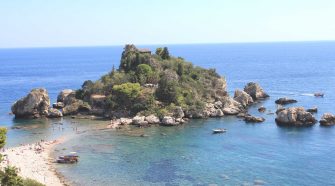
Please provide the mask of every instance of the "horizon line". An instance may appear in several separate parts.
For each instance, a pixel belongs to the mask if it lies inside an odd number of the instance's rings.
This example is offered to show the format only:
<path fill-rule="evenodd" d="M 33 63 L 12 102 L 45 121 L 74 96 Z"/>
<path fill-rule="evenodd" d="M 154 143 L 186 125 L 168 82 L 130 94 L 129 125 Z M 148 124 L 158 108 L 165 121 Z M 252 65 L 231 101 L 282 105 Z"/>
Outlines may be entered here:
<path fill-rule="evenodd" d="M 115 47 L 124 46 L 128 44 L 133 44 L 136 46 L 156 46 L 161 45 L 165 46 L 172 45 L 209 45 L 228 44 L 258 44 L 277 43 L 305 43 L 324 42 L 335 42 L 335 40 L 300 40 L 288 41 L 282 40 L 284 41 L 260 41 L 232 42 L 213 42 L 205 43 L 207 42 L 191 43 L 168 43 L 162 44 L 157 43 L 145 44 L 139 44 L 129 43 L 121 44 L 101 45 L 79 45 L 59 46 L 33 46 L 13 47 L 0 47 L 1 51 L 3 49 L 33 49 L 52 48 L 79 48 L 108 47 Z"/>

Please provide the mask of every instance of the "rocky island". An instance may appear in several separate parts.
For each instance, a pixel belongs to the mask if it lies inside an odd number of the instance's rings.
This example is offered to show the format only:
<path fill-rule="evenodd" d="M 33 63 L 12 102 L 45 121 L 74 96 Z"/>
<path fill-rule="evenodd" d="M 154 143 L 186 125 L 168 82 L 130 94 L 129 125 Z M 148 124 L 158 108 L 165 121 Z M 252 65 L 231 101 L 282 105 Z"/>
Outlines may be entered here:
<path fill-rule="evenodd" d="M 225 115 L 230 115 L 245 114 L 247 122 L 263 122 L 264 118 L 253 117 L 247 114 L 247 107 L 256 101 L 270 97 L 257 83 L 250 82 L 246 85 L 243 90 L 236 90 L 233 97 L 230 97 L 227 91 L 227 86 L 225 78 L 220 76 L 215 69 L 206 69 L 196 66 L 180 57 L 174 57 L 169 54 L 168 48 L 157 48 L 154 54 L 149 49 L 139 49 L 132 45 L 126 45 L 122 53 L 120 65 L 118 69 L 113 68 L 110 73 L 103 76 L 98 80 L 94 82 L 90 80 L 85 81 L 80 90 L 73 90 L 67 89 L 60 92 L 57 98 L 57 102 L 51 105 L 54 107 L 50 109 L 50 99 L 45 89 L 34 89 L 25 97 L 13 104 L 12 109 L 13 114 L 17 117 L 29 118 L 50 117 L 60 117 L 70 115 L 93 115 L 111 119 L 111 127 L 115 127 L 119 125 L 132 124 L 143 126 L 153 124 L 160 124 L 169 126 L 181 124 L 192 118 L 221 117 Z"/>

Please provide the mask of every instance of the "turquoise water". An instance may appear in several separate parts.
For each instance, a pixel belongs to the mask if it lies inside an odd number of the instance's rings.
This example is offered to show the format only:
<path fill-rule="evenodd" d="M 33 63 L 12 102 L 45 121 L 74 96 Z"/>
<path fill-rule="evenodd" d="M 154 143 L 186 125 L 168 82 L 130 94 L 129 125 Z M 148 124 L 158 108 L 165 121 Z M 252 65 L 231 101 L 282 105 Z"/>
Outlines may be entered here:
<path fill-rule="evenodd" d="M 219 119 L 194 120 L 185 125 L 177 127 L 152 127 L 144 129 L 130 128 L 117 131 L 96 129 L 106 125 L 107 121 L 73 120 L 69 119 L 57 120 L 15 120 L 9 113 L 11 103 L 28 92 L 31 88 L 42 86 L 48 89 L 51 99 L 55 100 L 58 92 L 65 88 L 78 88 L 85 79 L 96 79 L 110 70 L 113 65 L 118 66 L 122 47 L 23 49 L 0 49 L 1 70 L 0 75 L 0 121 L 7 126 L 18 125 L 33 126 L 32 129 L 18 130 L 10 130 L 8 136 L 8 145 L 13 146 L 22 143 L 32 142 L 42 138 L 53 138 L 63 135 L 76 136 L 57 149 L 56 155 L 70 151 L 80 152 L 81 159 L 77 165 L 58 166 L 58 170 L 75 185 L 207 185 L 211 184 L 226 185 L 252 185 L 256 182 L 264 182 L 268 185 L 335 185 L 334 173 L 335 153 L 335 127 L 325 128 L 318 125 L 308 128 L 292 128 L 278 127 L 274 121 L 274 115 L 261 114 L 256 111 L 257 107 L 263 105 L 273 112 L 276 108 L 274 102 L 277 97 L 287 96 L 297 99 L 299 103 L 291 104 L 307 107 L 319 106 L 319 113 L 315 115 L 319 119 L 323 112 L 335 112 L 334 104 L 335 100 L 335 42 L 303 42 L 299 43 L 275 43 L 196 45 L 173 45 L 169 47 L 172 54 L 183 57 L 199 66 L 208 67 L 216 67 L 218 72 L 227 77 L 229 93 L 233 92 L 235 88 L 242 88 L 249 81 L 258 81 L 269 94 L 271 98 L 250 108 L 250 113 L 267 118 L 263 124 L 246 124 L 233 116 Z M 228 132 L 221 135 L 211 135 L 211 129 L 220 127 L 228 128 Z M 310 95 L 320 90 L 325 93 L 325 98 L 316 98 Z M 78 131 L 87 131 L 80 134 L 75 134 L 73 127 L 78 127 Z M 138 137 L 146 133 L 149 137 Z M 156 46 L 144 46 L 152 49 Z"/>

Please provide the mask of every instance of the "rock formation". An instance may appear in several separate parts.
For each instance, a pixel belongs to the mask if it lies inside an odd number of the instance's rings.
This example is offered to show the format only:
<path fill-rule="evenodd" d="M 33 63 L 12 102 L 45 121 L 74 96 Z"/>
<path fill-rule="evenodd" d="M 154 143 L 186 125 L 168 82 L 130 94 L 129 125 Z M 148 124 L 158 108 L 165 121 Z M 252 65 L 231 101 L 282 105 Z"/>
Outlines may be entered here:
<path fill-rule="evenodd" d="M 320 122 L 319 120 L 320 124 L 320 125 L 325 126 L 330 126 L 335 125 L 335 115 L 334 115 L 330 113 L 325 113 L 321 118 Z"/>
<path fill-rule="evenodd" d="M 238 102 L 244 107 L 246 107 L 250 105 L 254 102 L 252 97 L 244 91 L 239 90 L 235 90 L 234 96 L 234 100 Z"/>
<path fill-rule="evenodd" d="M 292 107 L 290 108 L 283 108 L 279 110 L 277 110 L 277 116 L 275 120 L 278 125 L 297 126 L 309 126 L 314 125 L 317 121 L 311 113 L 306 111 L 305 110 L 303 107 Z"/>
<path fill-rule="evenodd" d="M 13 104 L 11 109 L 16 118 L 39 118 L 44 116 L 48 116 L 48 111 L 50 104 L 50 100 L 46 89 L 42 88 L 38 88 L 31 90 L 31 92 L 26 96 L 17 101 Z"/>
<path fill-rule="evenodd" d="M 260 99 L 264 99 L 270 96 L 266 93 L 264 91 L 259 84 L 252 82 L 249 83 L 245 86 L 244 91 L 251 96 L 254 100 L 254 101 Z"/>

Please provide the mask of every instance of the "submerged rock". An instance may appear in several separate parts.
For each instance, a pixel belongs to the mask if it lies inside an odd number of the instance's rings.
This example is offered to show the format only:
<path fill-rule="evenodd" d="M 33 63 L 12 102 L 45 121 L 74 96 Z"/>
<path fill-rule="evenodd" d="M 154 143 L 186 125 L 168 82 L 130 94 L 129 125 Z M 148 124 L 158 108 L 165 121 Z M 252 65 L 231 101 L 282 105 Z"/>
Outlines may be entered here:
<path fill-rule="evenodd" d="M 334 115 L 330 113 L 325 113 L 321 118 L 320 122 L 319 120 L 320 124 L 320 125 L 325 126 L 330 126 L 335 125 L 335 115 Z"/>
<path fill-rule="evenodd" d="M 238 102 L 244 107 L 246 107 L 250 105 L 254 102 L 252 97 L 244 91 L 239 90 L 235 90 L 234 96 L 234 100 Z"/>
<path fill-rule="evenodd" d="M 276 104 L 284 105 L 292 103 L 296 103 L 297 101 L 297 100 L 285 97 L 284 98 L 280 98 L 275 101 Z"/>
<path fill-rule="evenodd" d="M 265 112 L 266 110 L 267 109 L 263 106 L 262 106 L 258 108 L 258 111 L 261 112 Z"/>
<path fill-rule="evenodd" d="M 255 100 L 262 99 L 264 99 L 270 96 L 263 90 L 259 84 L 252 82 L 249 83 L 245 86 L 244 91 L 248 94 Z"/>
<path fill-rule="evenodd" d="M 26 96 L 17 101 L 12 105 L 11 109 L 16 118 L 37 118 L 48 115 L 48 111 L 50 104 L 50 100 L 46 89 L 42 88 L 37 88 L 32 90 L 31 91 L 27 96 Z"/>
<path fill-rule="evenodd" d="M 282 108 L 281 110 L 277 110 L 277 116 L 275 120 L 278 125 L 297 126 L 309 126 L 314 125 L 317 121 L 311 113 L 306 111 L 305 110 L 303 107 L 292 107 L 290 108 Z"/>

